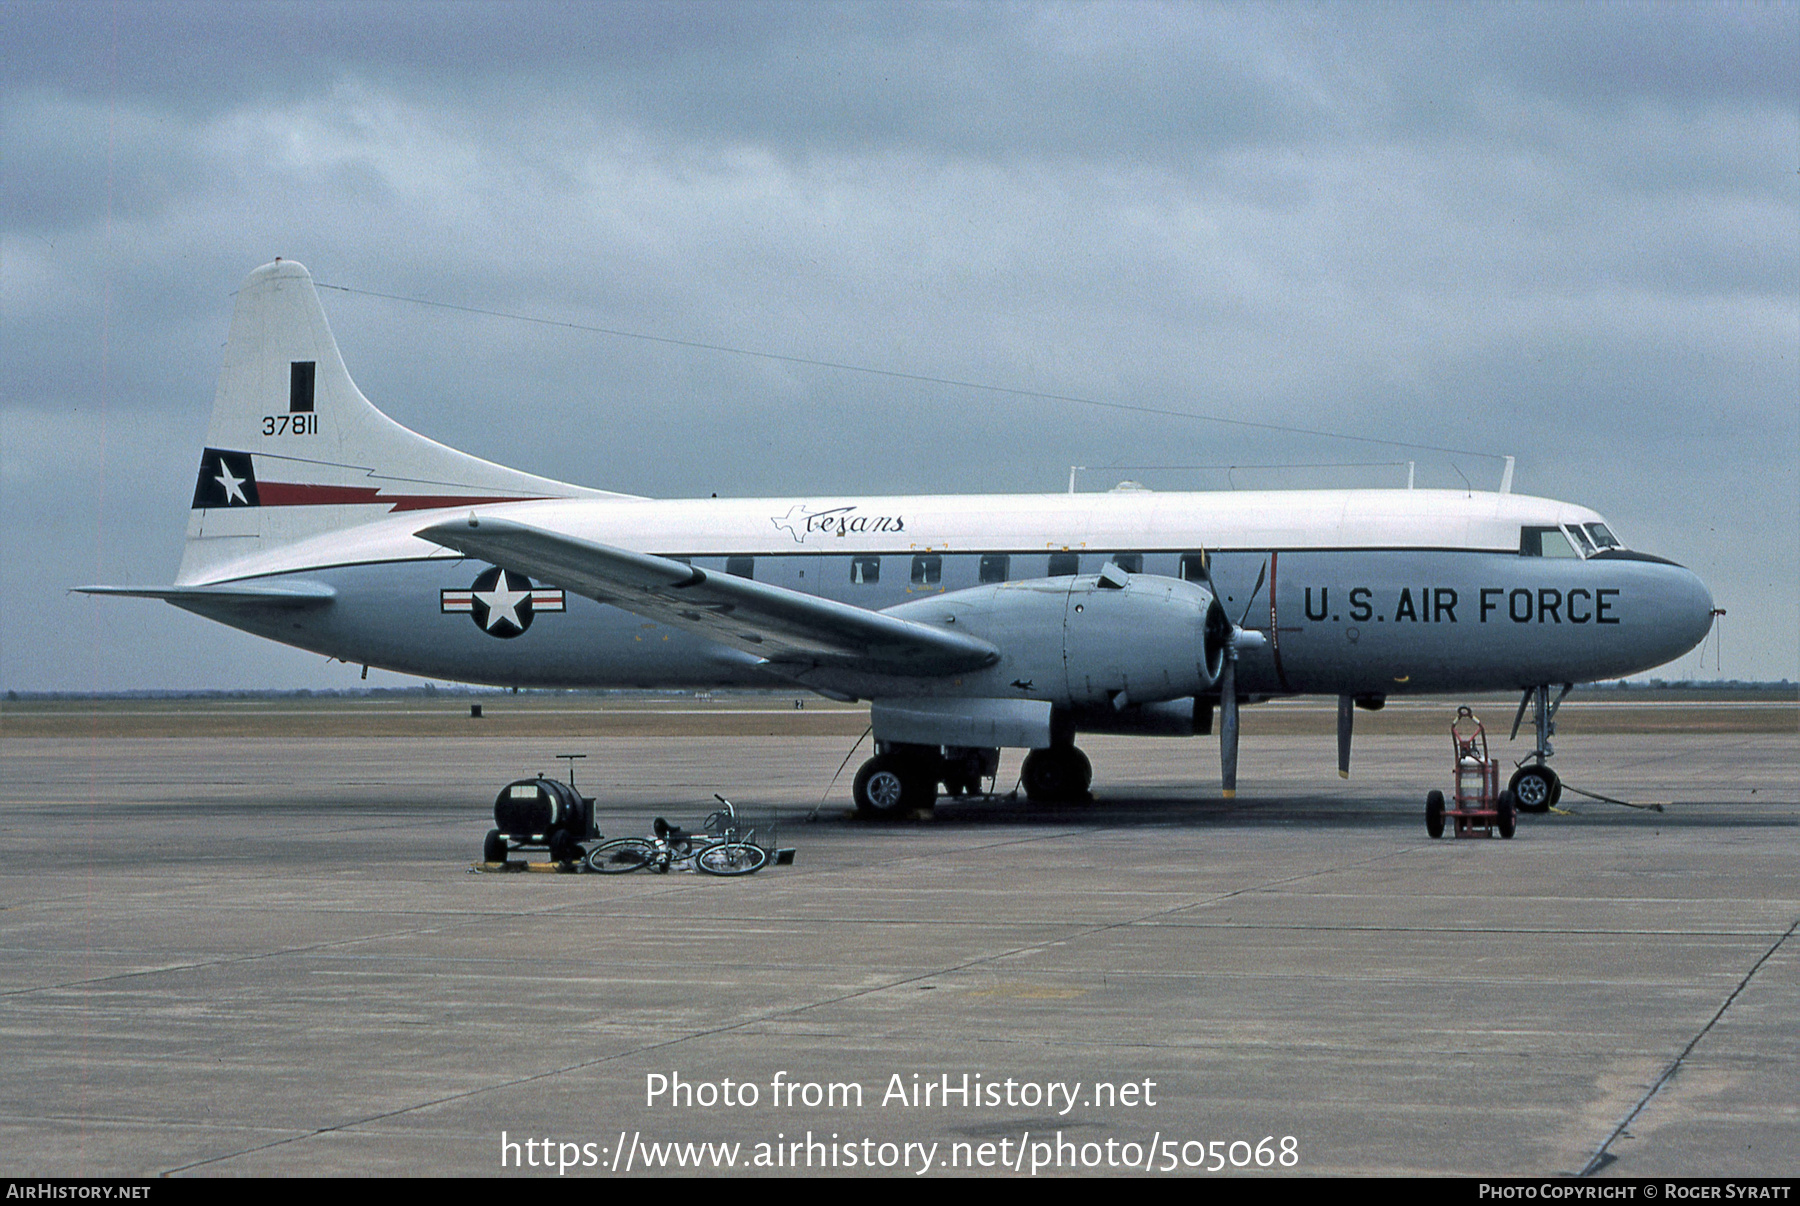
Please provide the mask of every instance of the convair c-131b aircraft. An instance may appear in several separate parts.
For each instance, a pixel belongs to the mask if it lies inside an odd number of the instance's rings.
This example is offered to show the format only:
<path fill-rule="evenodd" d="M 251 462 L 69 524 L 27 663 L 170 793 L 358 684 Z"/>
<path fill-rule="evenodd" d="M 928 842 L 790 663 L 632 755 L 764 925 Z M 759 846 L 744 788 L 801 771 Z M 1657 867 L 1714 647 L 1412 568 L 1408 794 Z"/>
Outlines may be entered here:
<path fill-rule="evenodd" d="M 838 700 L 869 700 L 876 752 L 854 779 L 855 805 L 866 814 L 904 813 L 994 774 L 1001 747 L 1027 748 L 1022 781 L 1032 800 L 1086 799 L 1092 769 L 1075 743 L 1082 732 L 1178 736 L 1220 732 L 1225 795 L 1235 793 L 1239 705 L 1278 696 L 1321 694 L 1339 697 L 1339 771 L 1348 773 L 1353 707 L 1380 708 L 1390 694 L 1513 689 L 1535 710 L 1537 745 L 1510 784 L 1521 809 L 1548 809 L 1560 788 L 1548 765 L 1553 714 L 1570 684 L 1636 674 L 1686 653 L 1709 632 L 1714 602 L 1696 575 L 1662 558 L 1624 548 L 1599 514 L 1581 506 L 1509 493 L 1367 490 L 653 500 L 585 488 L 501 467 L 440 445 L 387 419 L 352 384 L 307 270 L 280 259 L 253 272 L 238 294 L 176 584 L 162 587 L 83 587 L 88 593 L 153 597 L 245 631 L 351 662 L 434 678 L 524 687 L 712 688 L 798 686 Z"/>

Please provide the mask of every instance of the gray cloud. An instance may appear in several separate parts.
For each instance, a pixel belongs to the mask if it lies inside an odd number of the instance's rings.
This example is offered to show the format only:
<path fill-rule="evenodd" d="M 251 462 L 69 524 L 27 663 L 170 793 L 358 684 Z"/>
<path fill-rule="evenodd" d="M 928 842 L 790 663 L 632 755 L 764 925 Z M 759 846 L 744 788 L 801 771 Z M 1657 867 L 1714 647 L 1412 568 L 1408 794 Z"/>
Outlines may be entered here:
<path fill-rule="evenodd" d="M 1772 587 L 1766 550 L 1799 545 L 1795 347 L 1800 344 L 1796 10 L 1789 6 L 1388 6 L 46 5 L 0 7 L 9 70 L 0 86 L 0 243 L 7 547 L 0 669 L 7 686 L 66 685 L 73 659 L 36 635 L 42 583 L 170 574 L 235 283 L 279 253 L 329 283 L 575 323 L 1176 410 L 1520 455 L 1519 488 L 1597 505 L 1642 543 L 1702 568 L 1774 674 L 1800 675 L 1793 559 Z M 1061 489 L 1070 465 L 1419 460 L 1422 482 L 1495 481 L 1495 461 L 1419 454 L 770 362 L 328 292 L 324 301 L 363 389 L 401 421 L 480 455 L 578 481 L 653 494 L 817 491 Z M 215 630 L 175 614 L 103 603 L 158 654 L 105 658 L 111 673 L 158 681 L 262 681 L 269 665 L 190 656 Z M 1132 473 L 1162 488 L 1227 484 L 1216 474 Z M 279 673 L 329 684 L 340 676 L 282 654 Z M 55 604 L 74 632 L 96 604 Z"/>

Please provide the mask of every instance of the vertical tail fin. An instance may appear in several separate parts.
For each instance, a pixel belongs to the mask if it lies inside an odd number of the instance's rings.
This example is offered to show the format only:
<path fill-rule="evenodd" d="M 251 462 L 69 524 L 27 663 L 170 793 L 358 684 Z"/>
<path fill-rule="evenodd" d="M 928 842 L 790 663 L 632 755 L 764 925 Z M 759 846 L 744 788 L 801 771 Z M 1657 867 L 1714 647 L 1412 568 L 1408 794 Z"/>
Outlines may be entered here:
<path fill-rule="evenodd" d="M 318 534 L 371 521 L 389 513 L 531 498 L 622 497 L 512 470 L 457 451 L 412 432 L 384 415 L 361 394 L 346 370 L 309 273 L 299 263 L 277 260 L 252 272 L 238 293 L 192 506 L 179 583 L 194 583 L 219 575 L 236 559 Z"/>

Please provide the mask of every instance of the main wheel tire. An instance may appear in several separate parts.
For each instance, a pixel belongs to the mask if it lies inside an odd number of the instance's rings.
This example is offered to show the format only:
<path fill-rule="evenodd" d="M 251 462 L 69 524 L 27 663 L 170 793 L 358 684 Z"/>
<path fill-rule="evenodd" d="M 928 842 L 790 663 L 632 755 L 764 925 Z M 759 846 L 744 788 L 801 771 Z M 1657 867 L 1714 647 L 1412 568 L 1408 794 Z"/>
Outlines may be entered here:
<path fill-rule="evenodd" d="M 502 863 L 506 861 L 509 849 L 507 841 L 501 831 L 497 828 L 489 831 L 484 841 L 483 850 L 483 861 L 489 863 Z"/>
<path fill-rule="evenodd" d="M 1507 790 L 1514 796 L 1517 812 L 1539 814 L 1547 812 L 1556 805 L 1561 793 L 1560 778 L 1548 766 L 1531 765 L 1519 768 L 1510 779 Z"/>
<path fill-rule="evenodd" d="M 1084 801 L 1088 798 L 1093 775 L 1091 761 L 1084 752 L 1077 748 L 1071 747 L 1068 751 L 1068 760 L 1077 798 Z"/>
<path fill-rule="evenodd" d="M 1428 793 L 1426 804 L 1426 826 L 1429 837 L 1437 839 L 1442 837 L 1445 825 L 1445 797 L 1441 791 L 1434 790 Z"/>
<path fill-rule="evenodd" d="M 657 855 L 655 847 L 647 839 L 625 838 L 604 843 L 593 848 L 587 855 L 586 862 L 590 871 L 602 874 L 619 874 L 631 872 L 650 866 Z"/>
<path fill-rule="evenodd" d="M 1040 803 L 1074 803 L 1086 800 L 1092 777 L 1091 763 L 1083 752 L 1073 746 L 1033 750 L 1025 758 L 1021 774 L 1028 800 Z"/>
<path fill-rule="evenodd" d="M 581 861 L 585 854 L 575 836 L 566 830 L 558 830 L 551 837 L 548 844 L 549 855 L 552 861 L 560 863 L 572 863 Z"/>
<path fill-rule="evenodd" d="M 929 778 L 932 772 L 921 768 L 913 760 L 893 754 L 882 754 L 870 759 L 859 769 L 853 784 L 853 797 L 858 813 L 870 818 L 891 819 L 906 815 L 917 809 L 929 807 L 935 800 L 935 779 Z"/>
<path fill-rule="evenodd" d="M 695 868 L 703 873 L 720 876 L 734 876 L 755 873 L 767 863 L 768 854 L 762 847 L 750 843 L 730 842 L 720 842 L 703 848 L 694 858 Z"/>
<path fill-rule="evenodd" d="M 1511 790 L 1500 792 L 1497 802 L 1497 811 L 1496 826 L 1501 837 L 1510 840 L 1514 835 L 1516 824 L 1516 798 Z"/>

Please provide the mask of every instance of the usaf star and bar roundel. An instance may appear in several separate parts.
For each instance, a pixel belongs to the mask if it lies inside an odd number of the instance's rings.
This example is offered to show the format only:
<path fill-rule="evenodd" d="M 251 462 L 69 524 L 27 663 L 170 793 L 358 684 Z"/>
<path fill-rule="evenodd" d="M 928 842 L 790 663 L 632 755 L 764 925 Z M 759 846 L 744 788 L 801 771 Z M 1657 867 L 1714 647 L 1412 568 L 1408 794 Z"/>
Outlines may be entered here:
<path fill-rule="evenodd" d="M 441 613 L 469 614 L 477 626 L 490 635 L 500 638 L 512 638 L 520 635 L 531 625 L 534 615 L 541 612 L 560 612 L 565 610 L 565 595 L 562 589 L 534 587 L 529 578 L 495 567 L 480 574 L 468 590 L 443 589 L 440 593 Z"/>

